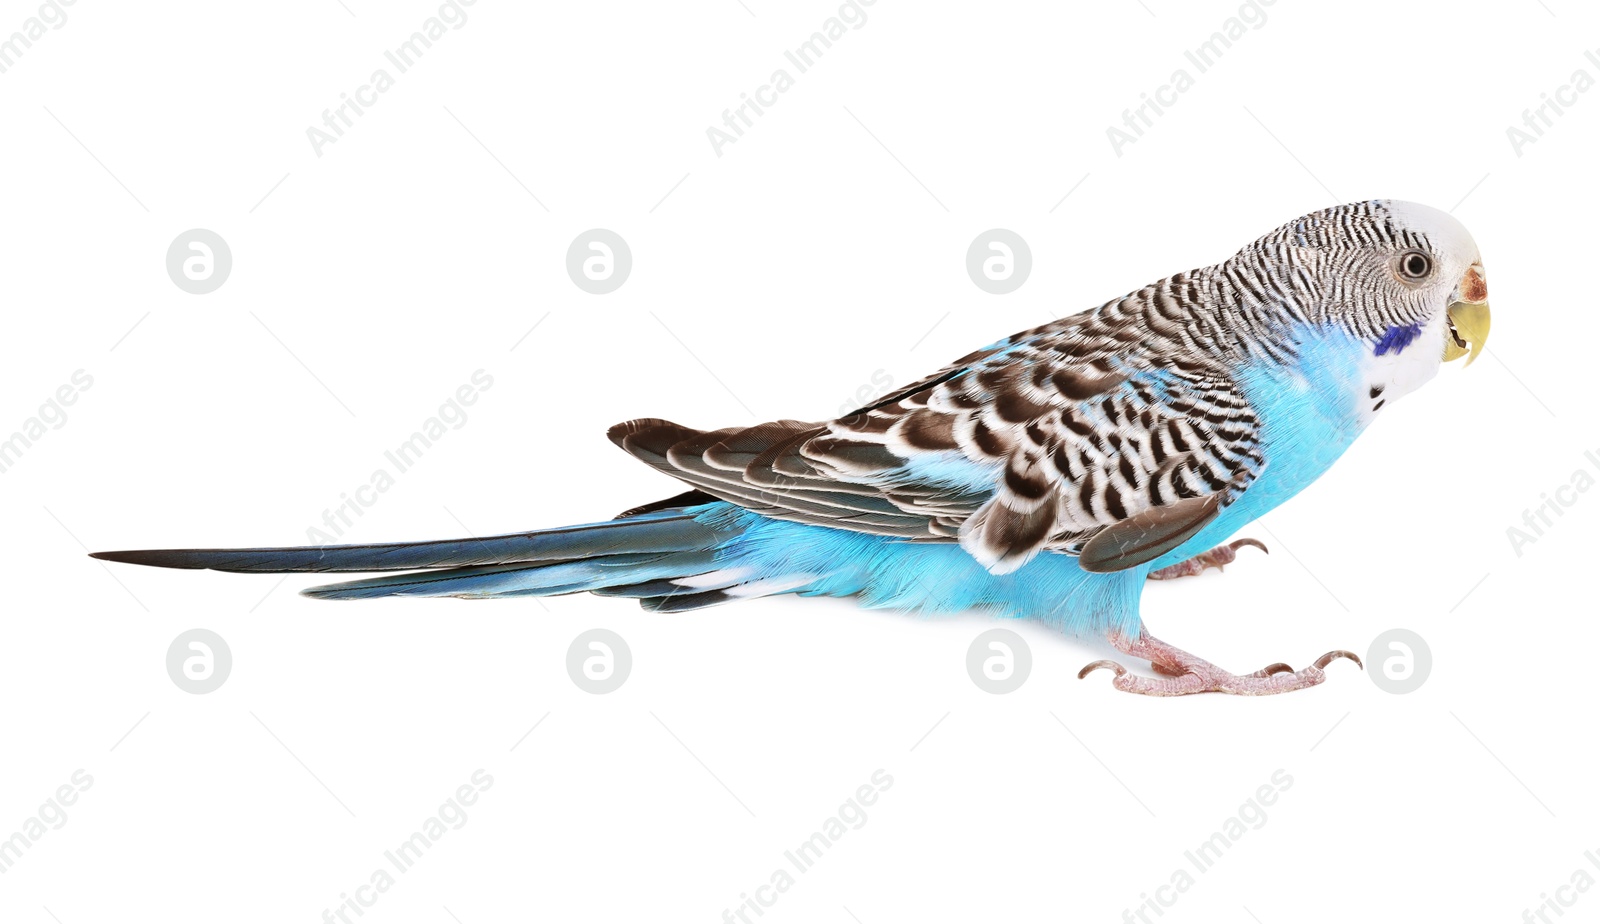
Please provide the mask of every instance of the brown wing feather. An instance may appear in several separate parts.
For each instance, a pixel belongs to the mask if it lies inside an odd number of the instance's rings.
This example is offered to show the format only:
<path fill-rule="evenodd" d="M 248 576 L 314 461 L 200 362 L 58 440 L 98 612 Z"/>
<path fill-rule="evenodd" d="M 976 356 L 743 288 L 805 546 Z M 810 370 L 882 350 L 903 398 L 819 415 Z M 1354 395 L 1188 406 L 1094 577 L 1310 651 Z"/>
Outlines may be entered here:
<path fill-rule="evenodd" d="M 1090 570 L 1117 570 L 1151 560 L 1182 543 L 1242 491 L 1265 464 L 1256 440 L 1258 422 L 1225 370 L 1198 350 L 1153 348 L 1154 339 L 1181 336 L 1183 327 L 1160 312 L 1162 292 L 1151 288 L 1091 312 L 1018 334 L 837 420 L 821 424 L 789 420 L 706 432 L 651 418 L 614 426 L 610 437 L 632 455 L 704 492 L 777 518 L 917 540 L 957 541 L 996 574 L 1016 569 L 1044 549 L 1076 554 Z"/>

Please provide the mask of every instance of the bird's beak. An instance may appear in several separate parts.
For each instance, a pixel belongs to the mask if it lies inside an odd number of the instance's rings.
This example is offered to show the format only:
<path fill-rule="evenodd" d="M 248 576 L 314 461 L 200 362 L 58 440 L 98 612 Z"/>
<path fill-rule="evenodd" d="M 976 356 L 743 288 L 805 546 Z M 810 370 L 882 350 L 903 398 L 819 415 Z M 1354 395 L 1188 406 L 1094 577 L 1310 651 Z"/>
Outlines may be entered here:
<path fill-rule="evenodd" d="M 1444 347 L 1443 362 L 1450 362 L 1464 355 L 1468 356 L 1466 365 L 1470 366 L 1483 350 L 1490 330 L 1490 309 L 1487 300 L 1487 286 L 1481 264 L 1473 264 L 1463 277 L 1457 291 L 1457 299 L 1447 309 L 1448 338 Z"/>

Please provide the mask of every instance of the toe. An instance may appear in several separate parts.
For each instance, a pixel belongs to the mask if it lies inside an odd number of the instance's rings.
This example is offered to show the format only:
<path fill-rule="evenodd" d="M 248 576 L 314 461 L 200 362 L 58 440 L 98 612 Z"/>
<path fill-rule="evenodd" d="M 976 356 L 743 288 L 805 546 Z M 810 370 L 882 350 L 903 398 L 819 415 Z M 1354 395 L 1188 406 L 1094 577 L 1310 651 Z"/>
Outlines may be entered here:
<path fill-rule="evenodd" d="M 1314 667 L 1318 669 L 1324 668 L 1331 662 L 1340 658 L 1345 658 L 1354 661 L 1358 667 L 1364 669 L 1364 666 L 1360 658 L 1354 653 L 1344 650 L 1337 650 L 1326 653 L 1314 662 Z"/>
<path fill-rule="evenodd" d="M 1276 662 L 1265 667 L 1255 672 L 1249 676 L 1261 677 L 1265 677 L 1280 673 L 1294 673 L 1294 668 L 1290 665 L 1283 662 Z"/>
<path fill-rule="evenodd" d="M 1104 659 L 1095 661 L 1082 668 L 1078 674 L 1078 679 L 1084 679 L 1091 673 L 1100 669 L 1110 669 L 1120 678 L 1127 673 L 1126 668 L 1116 662 Z"/>
<path fill-rule="evenodd" d="M 1241 538 L 1229 544 L 1229 548 L 1235 552 L 1239 549 L 1246 546 L 1255 547 L 1267 554 L 1271 554 L 1268 548 L 1261 542 L 1252 538 Z"/>

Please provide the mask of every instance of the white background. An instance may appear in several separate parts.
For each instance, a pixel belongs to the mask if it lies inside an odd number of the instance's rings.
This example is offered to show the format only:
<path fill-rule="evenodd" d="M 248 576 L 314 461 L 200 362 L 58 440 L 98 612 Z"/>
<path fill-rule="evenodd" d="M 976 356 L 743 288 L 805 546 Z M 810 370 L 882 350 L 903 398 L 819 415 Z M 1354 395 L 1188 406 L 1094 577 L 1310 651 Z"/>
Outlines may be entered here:
<path fill-rule="evenodd" d="M 1592 759 L 1594 534 L 1600 493 L 1588 492 L 1519 556 L 1506 532 L 1600 450 L 1593 408 L 1597 92 L 1587 92 L 1519 157 L 1506 134 L 1600 49 L 1600 14 L 1573 0 L 1469 4 L 1280 1 L 1204 75 L 1183 58 L 1240 9 L 1232 2 L 930 4 L 881 0 L 735 144 L 715 155 L 705 135 L 838 8 L 831 2 L 528 4 L 483 0 L 320 158 L 305 135 L 438 8 L 436 3 L 311 0 L 259 6 L 81 1 L 0 78 L 5 322 L 0 432 L 17 427 L 80 368 L 94 385 L 0 480 L 6 567 L 0 838 L 11 835 L 80 767 L 95 783 L 0 880 L 5 921 L 320 921 L 480 767 L 494 785 L 362 921 L 720 921 L 880 767 L 895 780 L 866 817 L 766 912 L 763 922 L 1122 921 L 1281 768 L 1294 784 L 1161 921 L 1519 920 L 1600 849 Z M 1223 574 L 1149 588 L 1143 612 L 1156 634 L 1237 670 L 1367 645 L 1384 629 L 1408 626 L 1432 645 L 1434 673 L 1417 693 L 1391 696 L 1346 661 L 1318 689 L 1274 698 L 1138 699 L 1075 671 L 1109 649 L 1022 624 L 1035 664 L 1022 690 L 994 697 L 967 679 L 966 646 L 993 621 L 973 614 L 932 621 L 786 597 L 667 617 L 612 599 L 318 602 L 294 594 L 318 579 L 163 571 L 90 561 L 86 549 L 297 543 L 479 368 L 494 386 L 344 537 L 352 542 L 436 538 L 590 521 L 679 490 L 603 438 L 610 423 L 650 415 L 705 427 L 835 415 L 886 375 L 901 385 L 982 344 L 1228 254 L 1287 219 L 1341 200 L 1398 197 L 1455 210 L 1479 241 L 1496 305 L 1492 354 L 1397 404 L 1316 486 L 1245 533 L 1267 541 Z M 633 650 L 634 674 L 615 694 L 582 693 L 563 667 L 571 639 L 596 625 L 620 632 Z M 633 247 L 633 276 L 612 295 L 586 295 L 565 274 L 568 243 L 595 226 L 618 231 Z M 967 244 L 993 226 L 1030 241 L 1034 274 L 1015 294 L 985 295 L 965 275 Z M 199 226 L 231 243 L 232 278 L 204 297 L 179 291 L 163 267 L 169 242 Z M 214 694 L 183 693 L 163 665 L 170 641 L 198 625 L 228 640 L 234 673 Z M 1105 131 L 1182 66 L 1196 84 L 1119 158 Z M 34 16 L 35 2 L 3 2 L 0 34 Z"/>

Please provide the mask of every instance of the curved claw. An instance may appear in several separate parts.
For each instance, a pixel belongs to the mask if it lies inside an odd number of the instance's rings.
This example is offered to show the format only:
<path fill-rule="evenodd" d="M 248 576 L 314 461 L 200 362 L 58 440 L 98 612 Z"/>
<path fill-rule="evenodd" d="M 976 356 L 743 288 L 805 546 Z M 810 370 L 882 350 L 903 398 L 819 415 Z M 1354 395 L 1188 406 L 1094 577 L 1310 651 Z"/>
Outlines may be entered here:
<path fill-rule="evenodd" d="M 1346 658 L 1355 662 L 1358 666 L 1364 670 L 1364 666 L 1360 658 L 1354 653 L 1344 650 L 1337 650 L 1326 653 L 1315 661 L 1313 665 L 1316 668 L 1321 669 L 1325 667 L 1334 660 L 1341 658 Z"/>
<path fill-rule="evenodd" d="M 1266 554 L 1270 554 L 1268 548 L 1261 542 L 1252 538 L 1241 538 L 1230 543 L 1227 547 L 1236 552 L 1240 548 L 1244 546 L 1251 546 L 1259 549 Z"/>
<path fill-rule="evenodd" d="M 1279 673 L 1294 673 L 1294 668 L 1288 664 L 1283 662 L 1276 662 L 1261 669 L 1257 674 L 1261 676 L 1269 676 Z"/>
<path fill-rule="evenodd" d="M 1241 538 L 1226 544 L 1218 546 L 1184 561 L 1148 572 L 1146 580 L 1164 581 L 1199 575 L 1213 567 L 1221 571 L 1225 570 L 1225 566 L 1235 560 L 1239 549 L 1247 546 L 1257 548 L 1267 554 L 1271 554 L 1264 543 L 1252 538 Z"/>
<path fill-rule="evenodd" d="M 1125 667 L 1118 663 L 1110 660 L 1098 660 L 1087 665 L 1079 671 L 1078 677 L 1080 680 L 1085 678 L 1089 674 L 1099 669 L 1109 669 L 1115 672 L 1116 676 L 1123 676 L 1127 671 Z"/>

